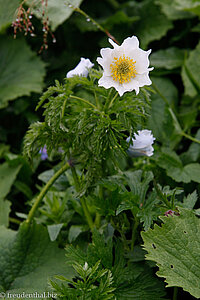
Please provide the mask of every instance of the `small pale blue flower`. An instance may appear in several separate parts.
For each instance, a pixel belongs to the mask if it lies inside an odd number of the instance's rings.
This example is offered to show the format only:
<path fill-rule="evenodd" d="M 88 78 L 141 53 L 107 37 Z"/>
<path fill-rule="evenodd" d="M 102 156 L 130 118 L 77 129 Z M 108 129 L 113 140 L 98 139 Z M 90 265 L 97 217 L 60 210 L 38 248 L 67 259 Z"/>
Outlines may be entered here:
<path fill-rule="evenodd" d="M 41 154 L 41 160 L 46 160 L 48 157 L 46 145 L 44 147 L 40 149 L 39 153 Z"/>

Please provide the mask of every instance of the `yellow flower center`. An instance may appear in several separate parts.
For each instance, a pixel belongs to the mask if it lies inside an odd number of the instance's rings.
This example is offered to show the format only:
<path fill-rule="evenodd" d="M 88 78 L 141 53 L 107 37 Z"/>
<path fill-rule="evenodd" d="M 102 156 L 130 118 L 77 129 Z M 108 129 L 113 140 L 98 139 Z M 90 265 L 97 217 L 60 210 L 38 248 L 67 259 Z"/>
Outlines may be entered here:
<path fill-rule="evenodd" d="M 134 60 L 129 57 L 125 57 L 123 54 L 123 58 L 121 55 L 119 58 L 115 57 L 113 62 L 110 66 L 112 74 L 111 77 L 112 75 L 113 80 L 117 81 L 121 84 L 125 82 L 126 83 L 131 81 L 131 79 L 135 77 L 137 73 L 135 67 L 135 65 L 136 61 L 132 61 Z"/>

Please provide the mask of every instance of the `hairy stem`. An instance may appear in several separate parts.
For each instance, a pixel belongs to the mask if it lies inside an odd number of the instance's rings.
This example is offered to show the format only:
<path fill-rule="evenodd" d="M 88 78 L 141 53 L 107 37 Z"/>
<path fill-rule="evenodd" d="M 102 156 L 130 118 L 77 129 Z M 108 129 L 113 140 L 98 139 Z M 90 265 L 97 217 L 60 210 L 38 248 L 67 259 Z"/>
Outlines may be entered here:
<path fill-rule="evenodd" d="M 84 196 L 83 196 L 81 197 L 80 198 L 81 204 L 88 224 L 91 230 L 95 227 L 94 226 L 93 221 L 87 206 L 86 200 Z M 71 170 L 74 181 L 75 188 L 78 193 L 80 190 L 80 183 L 75 167 L 72 165 L 70 165 Z M 69 154 L 68 152 L 68 157 L 70 157 Z"/>
<path fill-rule="evenodd" d="M 117 97 L 118 96 L 118 92 L 116 92 L 115 96 L 114 96 L 108 106 L 108 109 L 111 107 L 114 101 Z"/>
<path fill-rule="evenodd" d="M 69 97 L 73 99 L 75 99 L 83 102 L 87 104 L 96 110 L 97 108 L 97 107 L 85 99 L 75 96 L 71 95 Z"/>
<path fill-rule="evenodd" d="M 51 186 L 52 186 L 59 176 L 62 174 L 70 167 L 68 162 L 60 168 L 51 178 L 42 189 L 39 194 L 36 198 L 36 199 L 30 211 L 29 212 L 26 222 L 29 224 L 30 224 L 33 218 L 35 213 L 39 206 L 42 200 Z"/>
<path fill-rule="evenodd" d="M 133 251 L 134 245 L 136 240 L 137 228 L 139 224 L 139 223 L 136 217 L 134 217 L 134 222 L 135 220 L 132 231 L 131 247 L 131 251 Z"/>

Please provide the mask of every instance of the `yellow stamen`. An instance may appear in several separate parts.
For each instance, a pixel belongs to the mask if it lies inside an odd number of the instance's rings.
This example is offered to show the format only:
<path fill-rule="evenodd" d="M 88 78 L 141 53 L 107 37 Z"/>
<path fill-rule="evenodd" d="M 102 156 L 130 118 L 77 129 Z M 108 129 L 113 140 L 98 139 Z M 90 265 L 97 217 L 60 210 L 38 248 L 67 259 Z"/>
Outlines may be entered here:
<path fill-rule="evenodd" d="M 131 81 L 131 79 L 135 77 L 137 73 L 135 67 L 135 65 L 136 61 L 132 61 L 134 60 L 129 57 L 125 57 L 123 54 L 123 58 L 121 55 L 119 58 L 115 57 L 113 62 L 110 66 L 112 74 L 111 77 L 112 75 L 113 80 L 117 81 L 121 84 L 125 82 L 126 83 Z"/>

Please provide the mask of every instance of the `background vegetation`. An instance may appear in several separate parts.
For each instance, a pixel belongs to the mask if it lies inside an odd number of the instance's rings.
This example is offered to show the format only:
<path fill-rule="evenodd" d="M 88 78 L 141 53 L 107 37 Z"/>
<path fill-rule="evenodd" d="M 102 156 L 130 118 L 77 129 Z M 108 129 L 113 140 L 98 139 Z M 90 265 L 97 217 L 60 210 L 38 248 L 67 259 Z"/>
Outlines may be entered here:
<path fill-rule="evenodd" d="M 200 131 L 199 127 L 200 87 L 200 46 L 199 42 L 200 28 L 200 1 L 188 0 L 144 0 L 140 1 L 110 0 L 73 0 L 69 3 L 63 0 L 48 0 L 47 8 L 44 1 L 23 1 L 18 0 L 0 1 L 0 180 L 0 292 L 34 292 L 55 291 L 67 299 L 181 299 L 185 296 L 189 299 L 200 298 L 199 265 L 200 248 L 199 201 L 200 165 Z M 69 87 L 65 81 L 66 73 L 77 65 L 81 57 L 89 58 L 99 70 L 96 60 L 101 48 L 109 46 L 108 39 L 110 34 L 121 44 L 126 37 L 136 35 L 140 41 L 140 47 L 145 50 L 152 49 L 150 60 L 154 68 L 150 76 L 153 83 L 150 89 L 143 89 L 138 98 L 132 93 L 124 98 L 127 103 L 132 97 L 135 102 L 132 113 L 135 117 L 125 116 L 123 133 L 114 123 L 118 136 L 110 140 L 112 145 L 127 135 L 131 126 L 136 130 L 143 128 L 151 129 L 156 139 L 154 155 L 150 158 L 132 158 L 117 152 L 112 156 L 111 152 L 96 147 L 90 139 L 90 133 L 83 130 L 90 115 L 82 102 L 68 109 L 79 113 L 83 107 L 86 111 L 80 131 L 76 121 L 66 115 L 75 129 L 70 132 L 73 145 L 69 145 L 63 137 L 59 118 L 63 103 L 62 95 Z M 25 220 L 42 189 L 63 165 L 62 162 L 74 158 L 73 164 L 53 184 L 41 202 L 31 226 Z M 27 35 L 22 24 L 16 26 L 17 10 L 21 4 L 25 11 L 30 7 L 31 24 Z M 89 91 L 73 90 L 76 85 L 90 85 L 90 89 L 95 89 L 89 79 L 73 79 L 71 88 L 77 96 L 84 96 L 91 102 Z M 84 153 L 85 143 L 91 143 L 103 158 L 94 165 L 90 152 Z M 46 132 L 42 137 L 42 128 L 34 122 L 43 122 L 55 130 L 53 143 Z M 95 223 L 95 229 L 91 229 L 85 216 L 83 196 L 87 203 L 90 215 Z M 48 159 L 42 161 L 39 149 L 47 144 Z M 39 99 L 50 86 L 55 86 L 45 93 L 42 99 L 48 101 L 36 111 Z M 75 182 L 72 169 L 75 164 L 79 183 Z M 114 163 L 103 165 L 105 156 L 108 163 L 110 156 Z M 100 130 L 92 137 L 94 142 L 99 138 Z M 94 71 L 90 76 L 97 79 L 100 73 Z M 113 109 L 113 114 L 121 109 L 117 104 Z M 145 118 L 139 114 L 145 106 Z M 12 25 L 17 29 L 15 40 Z M 164 216 L 169 209 L 173 215 Z M 121 142 L 126 154 L 126 145 Z M 74 151 L 70 157 L 69 148 Z M 92 119 L 93 125 L 99 123 Z M 81 143 L 83 137 L 87 138 Z"/>

